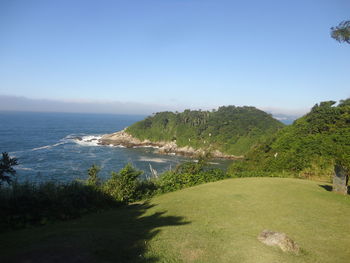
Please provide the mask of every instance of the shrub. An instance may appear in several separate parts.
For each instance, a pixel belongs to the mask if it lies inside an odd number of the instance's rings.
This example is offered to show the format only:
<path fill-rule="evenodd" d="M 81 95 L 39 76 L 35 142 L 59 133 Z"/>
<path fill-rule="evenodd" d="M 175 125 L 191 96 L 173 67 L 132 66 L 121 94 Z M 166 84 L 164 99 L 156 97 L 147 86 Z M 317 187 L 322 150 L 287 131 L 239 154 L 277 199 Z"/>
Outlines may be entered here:
<path fill-rule="evenodd" d="M 19 183 L 15 182 L 7 186 L 0 189 L 0 229 L 17 228 L 22 228 L 31 225 L 40 225 L 59 220 L 66 220 L 79 217 L 84 214 L 90 212 L 95 212 L 139 200 L 149 198 L 158 193 L 162 193 L 169 192 L 207 182 L 215 181 L 226 178 L 227 174 L 223 170 L 217 169 L 213 169 L 207 166 L 204 160 L 199 160 L 197 163 L 193 162 L 188 162 L 178 165 L 174 170 L 165 172 L 159 179 L 143 180 L 139 178 L 143 172 L 135 169 L 130 163 L 118 172 L 112 172 L 110 179 L 103 183 L 98 177 L 99 167 L 95 165 L 91 166 L 88 172 L 88 178 L 85 182 L 75 181 L 63 184 L 48 182 L 37 184 L 27 182 L 25 183 Z"/>
<path fill-rule="evenodd" d="M 186 162 L 179 165 L 173 170 L 163 173 L 157 181 L 155 182 L 158 188 L 158 192 L 163 193 L 178 190 L 184 188 L 189 187 L 203 183 L 216 181 L 224 179 L 228 177 L 227 173 L 221 169 L 216 169 L 208 167 L 204 159 L 200 159 L 197 163 L 193 162 Z"/>
<path fill-rule="evenodd" d="M 9 185 L 12 181 L 12 178 L 9 176 L 13 176 L 17 173 L 16 172 L 13 167 L 13 166 L 18 165 L 17 159 L 9 157 L 8 153 L 4 152 L 2 153 L 2 157 L 0 160 L 0 188 L 4 181 L 8 183 Z"/>
<path fill-rule="evenodd" d="M 104 189 L 110 195 L 117 200 L 122 202 L 127 203 L 137 200 L 138 195 L 137 191 L 140 185 L 139 177 L 143 172 L 135 169 L 130 163 L 118 172 L 112 172 L 111 177 L 108 181 L 105 182 Z"/>
<path fill-rule="evenodd" d="M 98 174 L 101 169 L 100 167 L 94 164 L 88 170 L 88 178 L 86 183 L 91 186 L 98 187 L 101 185 L 101 182 L 98 176 Z"/>
<path fill-rule="evenodd" d="M 75 182 L 60 184 L 49 182 L 37 184 L 28 183 L 14 183 L 10 186 L 0 190 L 0 228 L 20 228 L 29 225 L 39 225 L 58 220 L 64 220 L 76 218 L 88 212 L 97 211 L 121 205 L 109 195 L 97 188 L 79 182 Z"/>
<path fill-rule="evenodd" d="M 139 180 L 139 182 L 137 186 L 135 199 L 137 200 L 148 199 L 150 198 L 156 194 L 158 188 L 156 183 L 156 179 L 151 179 L 153 180 Z"/>

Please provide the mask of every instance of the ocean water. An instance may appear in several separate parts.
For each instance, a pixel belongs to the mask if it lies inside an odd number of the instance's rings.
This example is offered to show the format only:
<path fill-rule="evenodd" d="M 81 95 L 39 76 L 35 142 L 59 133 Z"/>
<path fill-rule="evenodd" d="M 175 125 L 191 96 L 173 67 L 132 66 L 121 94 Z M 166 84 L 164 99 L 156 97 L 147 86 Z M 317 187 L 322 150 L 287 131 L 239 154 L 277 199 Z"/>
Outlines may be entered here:
<path fill-rule="evenodd" d="M 48 181 L 65 182 L 77 179 L 86 179 L 88 169 L 93 163 L 101 167 L 100 177 L 106 180 L 110 175 L 111 171 L 118 171 L 128 163 L 133 164 L 136 168 L 144 171 L 144 177 L 150 176 L 150 166 L 159 173 L 163 172 L 174 167 L 179 163 L 189 159 L 179 156 L 162 155 L 155 153 L 153 148 L 128 148 L 96 145 L 97 140 L 101 135 L 121 130 L 137 121 L 141 120 L 146 116 L 136 115 L 88 114 L 64 113 L 0 112 L 0 152 L 7 152 L 18 159 L 19 165 L 15 167 L 18 180 L 35 182 Z M 227 167 L 230 161 L 214 160 L 213 165 L 223 168 Z"/>

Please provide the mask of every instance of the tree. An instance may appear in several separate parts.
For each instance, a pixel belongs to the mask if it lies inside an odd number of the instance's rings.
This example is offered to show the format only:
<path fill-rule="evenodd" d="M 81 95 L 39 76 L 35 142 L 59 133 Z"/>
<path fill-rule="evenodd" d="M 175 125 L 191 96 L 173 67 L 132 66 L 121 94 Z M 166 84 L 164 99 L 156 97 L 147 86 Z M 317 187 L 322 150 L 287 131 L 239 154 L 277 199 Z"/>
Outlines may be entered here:
<path fill-rule="evenodd" d="M 3 182 L 7 182 L 9 185 L 12 181 L 11 176 L 13 176 L 17 173 L 16 172 L 13 167 L 13 166 L 18 165 L 17 159 L 16 158 L 12 158 L 5 152 L 2 153 L 2 157 L 0 160 L 0 186 L 1 186 Z"/>
<path fill-rule="evenodd" d="M 139 177 L 143 172 L 135 169 L 129 162 L 123 169 L 121 169 L 118 173 L 112 172 L 111 178 L 106 182 L 105 187 L 106 191 L 113 197 L 117 200 L 121 201 L 126 203 L 134 201 L 137 199 L 137 189 L 140 183 Z"/>
<path fill-rule="evenodd" d="M 338 41 L 339 42 L 345 42 L 349 44 L 350 44 L 350 20 L 346 21 L 342 21 L 338 26 L 334 27 L 331 28 L 331 37 Z"/>
<path fill-rule="evenodd" d="M 88 177 L 87 184 L 91 186 L 100 186 L 101 184 L 99 177 L 98 179 L 98 174 L 101 168 L 98 166 L 94 164 L 88 169 Z"/>

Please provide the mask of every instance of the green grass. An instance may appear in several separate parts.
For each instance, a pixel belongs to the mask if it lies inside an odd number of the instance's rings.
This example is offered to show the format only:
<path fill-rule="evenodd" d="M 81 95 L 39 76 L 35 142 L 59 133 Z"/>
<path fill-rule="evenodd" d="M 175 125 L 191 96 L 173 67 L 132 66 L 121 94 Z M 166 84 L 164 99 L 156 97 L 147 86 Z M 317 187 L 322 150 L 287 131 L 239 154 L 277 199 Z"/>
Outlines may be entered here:
<path fill-rule="evenodd" d="M 350 197 L 340 195 L 327 191 L 316 182 L 303 180 L 282 178 L 239 178 L 210 183 L 159 196 L 152 199 L 149 203 L 135 204 L 125 208 L 120 208 L 97 214 L 85 216 L 81 219 L 12 232 L 2 233 L 0 237 L 0 262 L 154 262 L 299 262 L 350 262 Z M 302 248 L 302 254 L 296 255 L 283 253 L 277 248 L 264 246 L 257 239 L 257 235 L 264 229 L 284 232 L 297 242 Z"/>

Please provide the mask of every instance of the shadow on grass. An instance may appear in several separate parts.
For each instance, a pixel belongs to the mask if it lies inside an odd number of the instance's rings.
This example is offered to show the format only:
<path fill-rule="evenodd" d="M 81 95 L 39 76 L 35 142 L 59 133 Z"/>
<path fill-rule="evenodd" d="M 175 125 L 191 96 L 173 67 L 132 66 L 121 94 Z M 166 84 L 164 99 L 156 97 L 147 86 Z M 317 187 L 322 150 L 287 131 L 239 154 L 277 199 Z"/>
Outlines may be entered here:
<path fill-rule="evenodd" d="M 319 186 L 327 191 L 332 191 L 333 187 L 330 185 L 319 185 Z"/>
<path fill-rule="evenodd" d="M 8 233 L 4 236 L 0 237 L 0 255 L 6 253 L 7 257 L 2 259 L 0 258 L 0 262 L 46 263 L 55 262 L 73 263 L 78 262 L 158 262 L 160 259 L 150 253 L 146 254 L 148 241 L 155 237 L 161 230 L 158 228 L 166 226 L 178 226 L 190 223 L 184 221 L 183 217 L 177 216 L 166 216 L 164 211 L 145 215 L 146 211 L 154 206 L 148 203 L 134 204 L 98 214 L 86 216 L 78 220 L 18 231 L 12 233 Z"/>
<path fill-rule="evenodd" d="M 333 189 L 334 188 L 330 185 L 318 185 L 328 191 L 332 191 Z M 347 192 L 350 196 L 350 188 L 348 185 Z"/>

